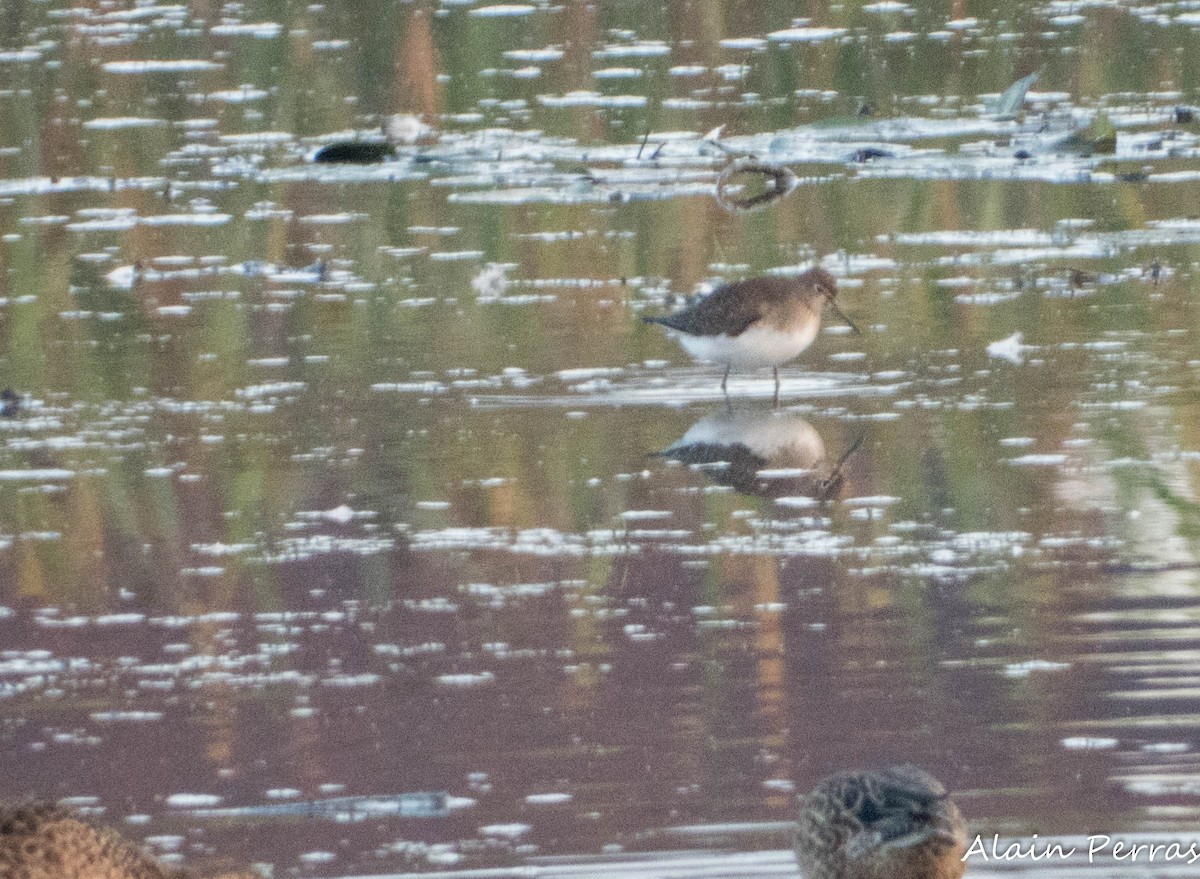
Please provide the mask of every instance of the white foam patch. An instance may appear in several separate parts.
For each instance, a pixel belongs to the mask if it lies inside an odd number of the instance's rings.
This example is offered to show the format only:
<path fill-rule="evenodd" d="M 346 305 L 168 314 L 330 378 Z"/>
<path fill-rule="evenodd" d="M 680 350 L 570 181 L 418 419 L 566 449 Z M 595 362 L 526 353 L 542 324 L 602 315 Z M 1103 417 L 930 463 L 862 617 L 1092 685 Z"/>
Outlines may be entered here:
<path fill-rule="evenodd" d="M 107 72 L 122 74 L 142 74 L 172 72 L 200 72 L 220 70 L 224 69 L 224 65 L 219 63 L 206 60 L 197 59 L 195 60 L 157 60 L 119 61 L 105 62 L 101 68 Z"/>
<path fill-rule="evenodd" d="M 768 33 L 768 40 L 787 43 L 799 43 L 820 42 L 838 38 L 848 33 L 847 29 L 843 28 L 819 27 L 796 27 Z"/>

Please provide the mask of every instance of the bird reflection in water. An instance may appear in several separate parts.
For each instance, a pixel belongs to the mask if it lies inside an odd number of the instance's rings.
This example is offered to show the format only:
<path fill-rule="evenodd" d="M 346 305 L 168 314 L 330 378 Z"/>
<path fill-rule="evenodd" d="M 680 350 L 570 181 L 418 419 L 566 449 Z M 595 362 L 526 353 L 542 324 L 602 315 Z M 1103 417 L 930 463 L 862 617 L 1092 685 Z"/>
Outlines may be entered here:
<path fill-rule="evenodd" d="M 699 420 L 679 440 L 654 456 L 678 461 L 701 470 L 716 483 L 729 486 L 742 493 L 772 499 L 798 496 L 821 500 L 837 498 L 843 485 L 845 464 L 862 444 L 865 435 L 860 435 L 836 461 L 829 461 L 821 435 L 808 421 L 798 415 L 774 409 L 722 407 Z"/>

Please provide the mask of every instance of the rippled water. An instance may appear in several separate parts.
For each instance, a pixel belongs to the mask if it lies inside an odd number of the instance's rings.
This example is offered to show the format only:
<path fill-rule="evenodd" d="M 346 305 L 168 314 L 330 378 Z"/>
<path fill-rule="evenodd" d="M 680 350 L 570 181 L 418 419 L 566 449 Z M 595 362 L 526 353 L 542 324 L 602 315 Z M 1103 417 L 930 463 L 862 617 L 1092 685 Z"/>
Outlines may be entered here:
<path fill-rule="evenodd" d="M 277 875 L 337 876 L 523 865 L 547 876 L 622 868 L 694 876 L 693 849 L 723 849 L 711 875 L 773 875 L 794 869 L 782 849 L 797 795 L 834 769 L 912 760 L 943 778 L 978 833 L 1014 836 L 1188 832 L 1200 818 L 1199 351 L 1196 341 L 1200 6 L 1192 3 L 884 3 L 805 6 L 755 2 L 378 3 L 367 16 L 353 4 L 9 4 L 0 58 L 0 382 L 20 395 L 0 424 L 0 796 L 64 799 L 171 857 L 271 863 Z M 816 265 L 832 270 L 860 336 L 834 321 L 783 376 L 779 411 L 769 370 L 732 375 L 726 404 L 717 367 L 692 365 L 673 341 L 642 321 L 723 280 Z M 410 113 L 391 159 L 361 166 L 312 162 L 323 145 L 382 141 L 381 120 Z M 752 213 L 726 209 L 755 183 L 728 171 L 749 165 L 787 167 L 791 190 Z M 1016 113 L 997 96 L 1033 70 L 1041 73 Z"/>

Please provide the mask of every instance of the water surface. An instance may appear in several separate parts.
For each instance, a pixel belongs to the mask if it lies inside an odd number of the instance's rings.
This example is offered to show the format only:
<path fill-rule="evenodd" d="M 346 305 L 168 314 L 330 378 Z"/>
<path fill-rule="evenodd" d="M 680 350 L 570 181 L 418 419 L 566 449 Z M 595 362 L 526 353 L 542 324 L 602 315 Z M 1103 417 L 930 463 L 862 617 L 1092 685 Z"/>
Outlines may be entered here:
<path fill-rule="evenodd" d="M 0 376 L 23 401 L 0 429 L 0 796 L 65 799 L 170 857 L 271 863 L 277 875 L 332 876 L 493 867 L 690 870 L 695 849 L 725 851 L 713 875 L 772 875 L 793 869 L 783 849 L 797 794 L 834 769 L 911 760 L 942 777 L 979 833 L 1019 836 L 1191 833 L 1200 814 L 1200 555 L 1196 201 L 1199 13 L 1188 4 L 850 3 L 829 8 L 770 3 L 383 3 L 368 17 L 348 3 L 292 4 L 10 4 L 0 60 Z M 835 321 L 784 374 L 779 412 L 769 371 L 733 375 L 725 404 L 717 367 L 691 365 L 674 342 L 641 321 L 720 281 L 816 264 L 840 277 L 840 304 L 865 332 L 854 336 Z M 786 165 L 798 186 L 757 213 L 729 212 L 715 197 L 721 173 L 737 160 Z M 357 167 L 308 161 L 322 144 L 377 138 L 382 118 L 424 114 L 391 161 Z M 373 816 L 301 803 L 422 793 L 409 812 Z M 1101 113 L 1117 131 L 1110 152 L 1061 143 Z M 1015 119 L 987 108 L 1016 78 L 1041 70 Z"/>

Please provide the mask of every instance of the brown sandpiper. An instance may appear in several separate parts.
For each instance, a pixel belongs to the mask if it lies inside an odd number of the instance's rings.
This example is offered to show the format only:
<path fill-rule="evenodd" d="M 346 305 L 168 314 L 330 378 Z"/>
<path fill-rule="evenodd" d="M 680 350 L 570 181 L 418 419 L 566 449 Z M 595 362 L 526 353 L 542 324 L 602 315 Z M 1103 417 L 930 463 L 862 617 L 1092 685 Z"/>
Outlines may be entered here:
<path fill-rule="evenodd" d="M 837 281 L 831 273 L 821 268 L 812 268 L 795 277 L 762 276 L 724 284 L 708 295 L 673 314 L 661 317 L 647 316 L 644 321 L 663 325 L 674 332 L 692 359 L 726 364 L 721 389 L 726 393 L 730 369 L 774 367 L 776 403 L 780 392 L 779 365 L 796 357 L 810 345 L 819 331 L 823 306 L 829 304 L 856 334 L 859 330 L 836 305 Z"/>
<path fill-rule="evenodd" d="M 964 872 L 967 847 L 966 822 L 940 782 L 916 766 L 905 764 L 878 771 L 855 771 L 839 773 L 822 780 L 805 799 L 795 833 L 794 849 L 805 879 L 960 879 Z"/>

